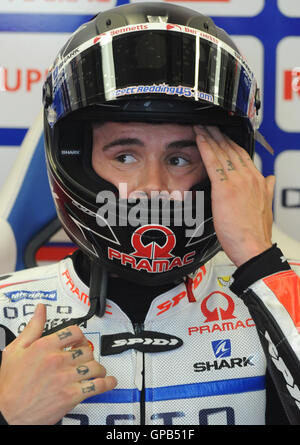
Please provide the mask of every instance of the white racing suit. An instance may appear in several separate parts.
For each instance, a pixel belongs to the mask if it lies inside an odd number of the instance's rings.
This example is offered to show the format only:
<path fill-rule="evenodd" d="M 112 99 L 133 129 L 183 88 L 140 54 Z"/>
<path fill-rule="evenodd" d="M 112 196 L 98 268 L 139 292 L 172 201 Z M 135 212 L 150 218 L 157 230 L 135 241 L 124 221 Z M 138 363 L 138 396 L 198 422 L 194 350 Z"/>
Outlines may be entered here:
<path fill-rule="evenodd" d="M 300 424 L 300 336 L 297 329 L 300 325 L 299 297 L 300 293 L 300 261 L 291 260 L 289 266 L 278 247 L 274 247 L 237 270 L 231 263 L 223 261 L 224 255 L 219 254 L 194 274 L 188 290 L 185 282 L 154 298 L 143 324 L 134 326 L 126 314 L 108 296 L 105 314 L 102 318 L 95 316 L 80 325 L 94 352 L 94 357 L 107 369 L 107 375 L 114 375 L 118 381 L 117 387 L 112 391 L 87 398 L 61 419 L 62 424 L 137 425 L 218 425 L 266 424 L 266 412 L 273 407 L 268 395 L 268 380 L 275 386 L 290 423 Z M 80 318 L 89 311 L 89 289 L 74 271 L 72 258 L 68 257 L 57 264 L 26 270 L 0 278 L 0 345 L 2 349 L 22 331 L 32 316 L 36 305 L 41 302 L 47 306 L 46 331 L 72 318 Z M 276 393 L 273 385 L 269 392 Z"/>

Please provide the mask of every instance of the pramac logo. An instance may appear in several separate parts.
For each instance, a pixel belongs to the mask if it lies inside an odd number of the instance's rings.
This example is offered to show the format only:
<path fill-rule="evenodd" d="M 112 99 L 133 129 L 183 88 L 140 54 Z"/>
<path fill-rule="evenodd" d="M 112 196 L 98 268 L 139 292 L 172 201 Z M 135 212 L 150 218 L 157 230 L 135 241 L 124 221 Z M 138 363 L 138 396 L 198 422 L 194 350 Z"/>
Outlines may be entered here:
<path fill-rule="evenodd" d="M 150 273 L 157 273 L 169 271 L 173 269 L 182 267 L 194 261 L 195 251 L 190 252 L 182 257 L 175 256 L 172 252 L 176 245 L 176 237 L 172 230 L 167 227 L 160 225 L 145 225 L 136 229 L 131 238 L 131 243 L 134 250 L 129 255 L 109 247 L 108 250 L 108 258 L 113 261 L 120 261 L 123 266 L 128 266 L 136 270 L 143 270 Z"/>
<path fill-rule="evenodd" d="M 204 322 L 209 322 L 214 321 L 234 319 L 235 318 L 234 311 L 235 307 L 232 298 L 228 295 L 222 292 L 216 291 L 208 295 L 203 301 L 201 305 L 201 310 L 203 314 L 206 318 Z M 215 303 L 213 308 L 208 308 L 208 300 L 214 300 L 215 295 L 221 296 L 221 302 Z"/>
<path fill-rule="evenodd" d="M 152 259 L 160 259 L 171 258 L 175 256 L 170 253 L 176 244 L 176 238 L 173 232 L 168 228 L 164 226 L 154 225 L 147 225 L 137 229 L 132 236 L 131 242 L 135 250 L 131 255 L 136 257 L 140 257 Z M 165 238 L 165 243 L 161 246 L 154 241 L 149 242 L 148 244 L 143 244 L 142 237 L 146 238 L 150 231 L 156 231 L 159 236 Z"/>
<path fill-rule="evenodd" d="M 190 336 L 196 333 L 201 334 L 210 334 L 236 330 L 242 328 L 251 328 L 255 327 L 254 321 L 250 318 L 250 314 L 244 311 L 241 307 L 236 305 L 233 298 L 229 295 L 223 292 L 218 291 L 214 291 L 204 298 L 201 304 L 202 321 L 204 324 L 196 326 L 192 326 L 188 327 L 188 335 Z"/>

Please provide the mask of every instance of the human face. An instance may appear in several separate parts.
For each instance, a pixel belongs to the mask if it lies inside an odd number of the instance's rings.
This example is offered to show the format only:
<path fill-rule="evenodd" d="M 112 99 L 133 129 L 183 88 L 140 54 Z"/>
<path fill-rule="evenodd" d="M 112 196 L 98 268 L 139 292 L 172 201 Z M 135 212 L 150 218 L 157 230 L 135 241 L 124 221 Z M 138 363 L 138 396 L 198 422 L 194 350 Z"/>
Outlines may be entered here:
<path fill-rule="evenodd" d="M 192 125 L 181 125 L 172 123 L 156 124 L 133 122 L 126 123 L 114 122 L 104 122 L 93 126 L 93 140 L 92 163 L 93 169 L 97 174 L 117 187 L 120 193 L 120 198 L 128 198 L 128 196 L 139 196 L 141 192 L 149 197 L 153 196 L 151 192 L 159 193 L 166 192 L 173 196 L 183 196 L 184 192 L 190 190 L 192 186 L 206 178 L 206 171 L 197 146 Z M 126 194 L 120 184 L 127 183 Z"/>

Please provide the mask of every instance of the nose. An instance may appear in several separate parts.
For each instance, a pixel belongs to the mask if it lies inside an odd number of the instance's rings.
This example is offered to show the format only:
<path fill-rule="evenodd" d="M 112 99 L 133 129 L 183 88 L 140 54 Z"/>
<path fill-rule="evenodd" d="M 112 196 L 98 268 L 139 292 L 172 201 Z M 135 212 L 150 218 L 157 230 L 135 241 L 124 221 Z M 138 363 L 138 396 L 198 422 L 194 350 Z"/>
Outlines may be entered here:
<path fill-rule="evenodd" d="M 138 185 L 133 193 L 138 194 L 138 192 L 142 192 L 142 194 L 146 194 L 148 198 L 153 197 L 161 192 L 166 192 L 170 193 L 170 190 L 168 188 L 168 178 L 167 173 L 163 166 L 158 162 L 152 162 L 147 165 L 141 173 L 139 177 Z"/>

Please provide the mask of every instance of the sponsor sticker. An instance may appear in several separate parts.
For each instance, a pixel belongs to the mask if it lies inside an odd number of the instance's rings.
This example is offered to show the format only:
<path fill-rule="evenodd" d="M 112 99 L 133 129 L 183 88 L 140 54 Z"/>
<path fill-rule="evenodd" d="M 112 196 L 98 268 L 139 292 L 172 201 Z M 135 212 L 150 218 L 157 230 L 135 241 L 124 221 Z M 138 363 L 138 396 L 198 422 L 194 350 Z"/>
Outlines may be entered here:
<path fill-rule="evenodd" d="M 204 298 L 200 306 L 200 309 L 203 316 L 203 324 L 199 326 L 192 326 L 188 327 L 188 335 L 190 336 L 196 334 L 210 334 L 218 332 L 223 332 L 235 330 L 242 328 L 250 328 L 256 326 L 251 318 L 241 320 L 237 317 L 235 303 L 231 296 L 223 292 L 218 291 L 214 291 Z"/>
<path fill-rule="evenodd" d="M 146 85 L 132 86 L 121 89 L 117 89 L 113 94 L 115 97 L 119 97 L 127 95 L 141 94 L 150 93 L 161 93 L 169 95 L 174 95 L 178 96 L 191 97 L 198 99 L 205 100 L 210 102 L 214 102 L 213 95 L 202 92 L 196 90 L 189 87 L 181 86 L 172 86 L 164 84 L 158 85 L 154 84 L 152 85 Z"/>
<path fill-rule="evenodd" d="M 171 253 L 176 244 L 176 238 L 173 232 L 168 227 L 157 225 L 146 225 L 138 228 L 132 235 L 131 242 L 134 251 L 129 254 L 123 253 L 108 246 L 108 259 L 112 261 L 118 261 L 124 266 L 128 265 L 131 268 L 139 271 L 143 270 L 149 273 L 154 273 L 172 270 L 174 268 L 179 268 L 193 262 L 194 260 L 195 251 L 187 253 L 183 258 L 177 257 Z M 141 236 L 150 230 L 152 231 L 156 231 L 165 238 L 165 243 L 160 247 L 154 240 L 145 245 Z"/>
<path fill-rule="evenodd" d="M 195 373 L 196 372 L 210 371 L 212 370 L 216 371 L 225 369 L 243 368 L 248 367 L 255 366 L 254 355 L 245 356 L 241 357 L 237 357 L 229 358 L 232 354 L 231 347 L 231 343 L 230 339 L 223 339 L 221 340 L 212 341 L 211 343 L 214 355 L 217 360 L 212 361 L 198 362 L 193 365 Z"/>
<path fill-rule="evenodd" d="M 102 356 L 118 354 L 128 350 L 133 349 L 143 352 L 161 352 L 176 349 L 183 345 L 183 341 L 179 338 L 168 334 L 152 331 L 142 331 L 141 333 L 135 334 L 127 332 L 123 333 L 108 335 L 101 335 L 101 354 Z"/>
<path fill-rule="evenodd" d="M 11 302 L 17 302 L 24 299 L 29 300 L 38 300 L 40 299 L 45 300 L 56 301 L 57 299 L 57 292 L 56 290 L 50 291 L 39 291 L 41 290 L 34 291 L 18 290 L 16 291 L 7 292 L 6 291 L 5 296 L 10 299 Z"/>
<path fill-rule="evenodd" d="M 216 358 L 223 357 L 229 357 L 231 354 L 231 343 L 229 339 L 224 339 L 226 340 L 222 340 L 212 341 L 212 346 L 214 354 Z"/>

